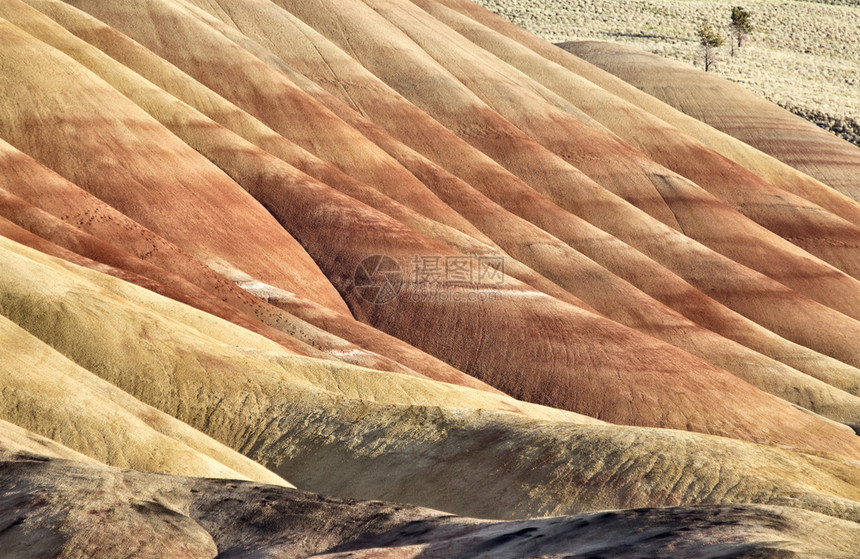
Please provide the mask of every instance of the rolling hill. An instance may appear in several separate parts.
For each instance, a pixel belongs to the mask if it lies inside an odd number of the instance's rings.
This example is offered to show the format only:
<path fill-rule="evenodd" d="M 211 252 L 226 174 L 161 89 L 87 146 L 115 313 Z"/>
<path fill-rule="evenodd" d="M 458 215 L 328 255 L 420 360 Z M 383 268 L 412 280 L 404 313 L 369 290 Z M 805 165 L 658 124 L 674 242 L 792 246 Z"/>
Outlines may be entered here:
<path fill-rule="evenodd" d="M 8 0 L 0 5 L 0 335 L 0 556 L 283 557 L 554 556 L 851 556 L 860 512 L 860 207 L 850 181 L 860 149 L 832 138 L 737 86 L 630 49 L 582 42 L 559 49 L 467 0 Z M 734 113 L 696 94 L 703 88 L 730 99 Z"/>

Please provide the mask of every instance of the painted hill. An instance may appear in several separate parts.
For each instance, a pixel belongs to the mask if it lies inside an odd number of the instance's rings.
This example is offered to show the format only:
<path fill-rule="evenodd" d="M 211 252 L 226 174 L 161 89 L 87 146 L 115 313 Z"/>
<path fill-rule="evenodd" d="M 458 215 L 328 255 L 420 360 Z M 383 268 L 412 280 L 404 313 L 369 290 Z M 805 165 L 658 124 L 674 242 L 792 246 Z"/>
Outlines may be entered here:
<path fill-rule="evenodd" d="M 551 557 L 606 553 L 618 558 L 681 553 L 688 557 L 735 557 L 739 554 L 765 556 L 800 554 L 804 556 L 839 556 L 849 552 L 858 535 L 857 524 L 786 507 L 734 506 L 690 508 L 679 507 L 584 514 L 557 518 L 498 522 L 458 517 L 412 506 L 324 497 L 296 490 L 237 481 L 185 478 L 120 470 L 69 459 L 63 449 L 50 448 L 51 457 L 24 449 L 35 447 L 46 452 L 51 443 L 12 429 L 12 436 L 3 438 L 0 483 L 16 486 L 0 498 L 0 518 L 6 527 L 0 539 L 7 554 L 58 556 L 102 556 L 107 548 L 118 548 L 135 557 L 258 557 L 420 557 L 430 555 L 452 557 Z M 111 491 L 98 490 L 109 484 Z"/>
<path fill-rule="evenodd" d="M 716 50 L 716 63 L 710 71 L 750 90 L 856 145 L 860 145 L 860 98 L 857 94 L 859 63 L 855 54 L 860 44 L 860 14 L 856 0 L 747 0 L 741 4 L 751 15 L 753 31 L 743 38 L 741 47 L 731 41 L 730 14 L 737 3 L 726 0 L 631 0 L 624 2 L 616 0 L 476 0 L 479 4 L 537 35 L 555 43 L 573 41 L 612 41 L 700 68 L 704 66 L 701 48 L 695 29 L 702 21 L 708 21 L 727 38 L 724 46 Z"/>
<path fill-rule="evenodd" d="M 565 43 L 564 48 L 687 114 L 752 146 L 806 173 L 856 201 L 860 198 L 860 149 L 806 121 L 758 97 L 742 87 L 718 76 L 695 69 L 686 65 L 617 45 L 595 42 Z M 694 82 L 700 94 L 694 95 L 691 86 Z"/>
<path fill-rule="evenodd" d="M 622 556 L 698 552 L 847 556 L 860 518 L 860 207 L 799 160 L 766 155 L 754 111 L 777 115 L 756 98 L 736 92 L 730 127 L 710 126 L 708 114 L 687 114 L 465 0 L 129 0 L 11 0 L 0 4 L 0 332 L 4 351 L 0 414 L 0 549 L 12 556 L 117 556 L 119 546 L 141 556 L 416 556 L 422 553 L 503 556 L 604 553 Z M 679 103 L 708 82 L 697 73 L 673 73 L 654 61 L 652 73 L 672 82 Z M 835 152 L 811 133 L 801 139 L 834 169 L 850 165 L 854 147 Z M 629 69 L 639 55 L 623 51 L 606 57 Z M 226 515 L 228 502 L 243 503 L 240 517 Z"/>

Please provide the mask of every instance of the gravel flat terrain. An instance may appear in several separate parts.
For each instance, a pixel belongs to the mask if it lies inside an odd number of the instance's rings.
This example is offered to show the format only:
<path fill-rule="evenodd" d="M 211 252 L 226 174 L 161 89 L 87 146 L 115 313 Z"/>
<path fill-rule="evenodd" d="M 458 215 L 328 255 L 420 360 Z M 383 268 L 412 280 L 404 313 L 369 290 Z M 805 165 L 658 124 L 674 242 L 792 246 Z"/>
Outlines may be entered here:
<path fill-rule="evenodd" d="M 732 57 L 728 43 L 719 50 L 716 72 L 856 143 L 856 136 L 860 134 L 860 2 L 853 0 L 832 0 L 824 2 L 749 0 L 742 3 L 752 14 L 755 32 L 746 39 L 743 47 Z M 480 4 L 553 42 L 589 39 L 599 39 L 629 44 L 650 52 L 702 66 L 701 50 L 695 37 L 695 26 L 704 19 L 722 27 L 727 38 L 731 7 L 739 3 L 713 0 L 475 0 Z"/>

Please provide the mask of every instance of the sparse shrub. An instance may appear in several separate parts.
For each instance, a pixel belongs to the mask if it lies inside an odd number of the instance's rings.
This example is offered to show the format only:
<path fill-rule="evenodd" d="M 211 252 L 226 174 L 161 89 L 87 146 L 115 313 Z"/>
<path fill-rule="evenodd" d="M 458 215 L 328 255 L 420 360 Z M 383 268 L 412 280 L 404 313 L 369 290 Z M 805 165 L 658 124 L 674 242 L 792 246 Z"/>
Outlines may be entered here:
<path fill-rule="evenodd" d="M 704 68 L 706 72 L 716 65 L 716 49 L 725 44 L 725 37 L 716 29 L 711 26 L 709 22 L 705 21 L 698 26 L 696 30 L 696 34 L 703 48 L 704 56 Z"/>
<path fill-rule="evenodd" d="M 743 7 L 737 6 L 732 8 L 731 17 L 731 28 L 733 36 L 732 47 L 732 57 L 734 54 L 735 40 L 738 48 L 742 48 L 743 38 L 754 30 L 751 21 L 751 13 Z"/>

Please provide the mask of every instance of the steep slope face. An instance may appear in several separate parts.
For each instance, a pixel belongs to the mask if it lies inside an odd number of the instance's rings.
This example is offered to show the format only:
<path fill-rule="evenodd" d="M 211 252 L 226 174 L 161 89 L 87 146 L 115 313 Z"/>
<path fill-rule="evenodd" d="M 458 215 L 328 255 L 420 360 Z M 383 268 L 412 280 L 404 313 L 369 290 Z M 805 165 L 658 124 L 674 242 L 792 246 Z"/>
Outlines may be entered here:
<path fill-rule="evenodd" d="M 109 556 L 108 542 L 144 556 L 165 549 L 175 556 L 466 556 L 814 554 L 850 557 L 860 515 L 860 205 L 806 175 L 463 0 L 129 0 L 8 0 L 0 4 L 0 342 L 10 356 L 0 362 L 0 523 L 0 549 Z M 219 479 L 159 476 L 106 466 Z M 554 519 L 486 522 L 552 515 L 579 515 Z M 286 482 L 333 498 L 285 489 Z M 378 498 L 407 505 L 349 501 Z"/>
<path fill-rule="evenodd" d="M 685 133 L 760 176 L 778 188 L 797 194 L 821 206 L 852 223 L 860 222 L 860 206 L 853 200 L 786 164 L 748 145 L 693 118 L 607 72 L 551 44 L 468 0 L 441 0 L 440 3 L 457 11 L 528 48 L 546 60 L 588 80 L 608 92 L 644 110 Z M 598 122 L 610 127 L 627 141 L 646 151 L 647 139 L 643 145 L 636 135 L 636 131 L 631 127 L 612 124 L 612 120 L 600 110 L 593 110 L 588 113 Z M 527 70 L 516 64 L 523 72 Z"/>
<path fill-rule="evenodd" d="M 104 463 L 140 470 L 209 477 L 252 479 L 265 483 L 286 484 L 280 477 L 168 415 L 143 404 L 126 393 L 76 365 L 4 317 L 0 317 L 0 341 L 8 353 L 0 370 L 3 385 L 0 403 L 0 417 L 39 433 Z"/>
<path fill-rule="evenodd" d="M 518 335 L 503 327 L 499 317 L 517 316 L 524 328 L 534 328 L 533 307 L 527 309 L 523 301 L 508 301 L 482 308 L 478 314 L 468 305 L 411 304 L 401 297 L 398 303 L 383 310 L 372 308 L 363 312 L 376 324 L 386 323 L 389 331 L 504 389 L 513 390 L 531 399 L 630 423 L 703 429 L 711 429 L 720 422 L 688 421 L 689 417 L 699 415 L 697 399 L 716 399 L 716 394 L 732 389 L 740 399 L 748 387 L 714 368 L 706 368 L 711 374 L 695 376 L 689 372 L 705 365 L 680 352 L 675 352 L 677 363 L 667 369 L 646 357 L 640 361 L 643 372 L 659 385 L 670 382 L 667 372 L 676 368 L 690 379 L 692 389 L 688 390 L 689 411 L 673 417 L 666 417 L 640 403 L 621 407 L 603 401 L 605 397 L 597 394 L 597 381 L 580 393 L 565 387 L 571 386 L 567 364 L 557 362 L 552 354 L 542 357 L 542 362 L 533 358 L 513 360 L 490 347 L 474 365 L 462 349 L 470 340 L 464 337 L 453 347 L 443 339 L 427 337 L 428 330 L 416 329 L 414 317 L 432 314 L 445 317 L 461 331 L 467 324 L 479 322 L 495 323 L 494 331 L 503 346 L 514 346 L 503 340 L 514 337 L 520 343 Z M 354 200 L 329 191 L 285 164 L 280 164 L 265 153 L 243 144 L 218 144 L 214 149 L 201 140 L 192 142 L 258 198 L 315 255 L 342 292 L 352 291 L 352 271 L 365 253 L 409 254 L 451 254 L 406 230 L 398 223 L 356 205 Z M 619 328 L 615 324 L 598 320 L 604 329 L 603 340 L 612 361 L 596 364 L 593 369 L 612 379 L 627 357 L 627 348 L 633 343 L 639 352 L 657 352 L 660 345 Z M 594 320 L 548 298 L 538 295 L 540 313 L 566 325 L 550 345 L 596 332 Z M 386 239 L 369 238 L 360 253 L 353 247 L 337 246 L 333 232 L 351 230 L 355 239 L 373 229 L 397 234 Z M 728 422 L 738 424 L 738 431 L 759 431 L 758 420 L 738 418 Z M 513 376 L 500 375 L 499 363 L 510 370 L 512 362 L 518 362 L 528 369 Z M 737 416 L 736 410 L 711 411 L 706 414 Z M 532 376 L 538 378 L 537 386 L 523 386 L 523 380 Z M 783 413 L 797 413 L 774 401 L 766 405 L 783 409 Z M 726 426 L 715 432 L 733 436 L 735 428 Z M 853 424 L 854 419 L 849 411 L 836 417 Z M 525 288 L 511 281 L 510 294 Z M 353 292 L 354 309 L 367 304 L 357 300 Z M 329 200 L 326 212 L 320 212 L 322 200 Z M 443 324 L 427 324 L 424 328 L 435 328 Z M 445 314 L 439 315 L 435 308 L 445 308 Z M 711 384 L 721 388 L 700 388 Z"/>
<path fill-rule="evenodd" d="M 681 63 L 662 58 L 630 47 L 597 42 L 566 43 L 566 49 L 676 108 L 818 179 L 860 203 L 860 149 L 746 90 L 741 86 Z M 691 95 L 690 83 L 696 83 L 696 90 L 707 94 Z"/>
<path fill-rule="evenodd" d="M 2 25 L 4 47 L 0 77 L 3 81 L 5 102 L 0 137 L 169 240 L 174 241 L 209 265 L 281 287 L 345 312 L 342 301 L 299 245 L 238 185 L 113 89 L 81 67 L 4 21 Z M 205 242 L 199 231 L 207 231 Z M 111 106 L 109 115 L 101 108 Z M 212 208 L 204 214 L 200 207 Z"/>
<path fill-rule="evenodd" d="M 429 555 L 451 557 L 556 557 L 560 554 L 605 553 L 618 557 L 657 555 L 664 557 L 736 557 L 737 553 L 848 557 L 860 529 L 855 524 L 812 513 L 777 507 L 744 506 L 687 508 L 609 512 L 551 519 L 493 522 L 450 516 L 426 508 L 333 498 L 278 487 L 239 482 L 149 475 L 20 451 L 7 437 L 7 425 L 0 438 L 0 522 L 9 527 L 0 536 L 0 544 L 8 555 L 128 557 L 129 552 L 136 557 L 276 557 L 423 557 Z"/>
<path fill-rule="evenodd" d="M 858 471 L 855 461 L 676 431 L 611 426 L 583 416 L 517 402 L 511 398 L 415 378 L 291 355 L 277 344 L 225 322 L 110 277 L 51 258 L 1 239 L 4 249 L 1 312 L 76 363 L 136 397 L 254 459 L 303 488 L 335 494 L 416 503 L 462 514 L 499 518 L 561 514 L 609 508 L 743 502 L 795 506 L 848 519 L 860 518 Z M 797 412 L 787 420 L 799 426 L 807 443 L 851 451 L 855 436 Z M 765 423 L 772 419 L 763 413 L 758 419 Z"/>
<path fill-rule="evenodd" d="M 542 99 L 554 95 L 523 77 L 508 78 L 501 68 L 505 66 L 420 10 L 405 3 L 376 3 L 356 0 L 325 10 L 312 2 L 280 3 L 344 49 L 356 51 L 362 63 L 426 112 L 553 199 L 558 204 L 646 251 L 647 239 L 631 240 L 621 234 L 615 219 L 610 224 L 603 213 L 611 206 L 617 216 L 626 210 L 615 194 L 647 212 L 644 216 L 626 207 L 629 218 L 641 224 L 637 229 L 667 236 L 673 232 L 667 225 L 675 226 L 693 239 L 851 316 L 859 316 L 860 284 L 854 278 L 833 276 L 834 269 L 809 260 L 808 255 L 764 228 L 757 227 L 690 182 L 655 164 L 622 142 L 588 126 Z M 433 87 L 400 77 L 417 71 L 434 78 Z M 380 54 L 396 47 L 404 53 L 390 61 Z M 850 297 L 839 301 L 826 286 L 831 283 L 839 292 Z M 444 100 L 429 92 L 444 88 Z M 366 35 L 368 40 L 350 43 L 350 39 Z M 383 33 L 367 34 L 369 28 L 387 30 Z M 763 254 L 779 254 L 778 258 L 762 258 Z M 526 90 L 523 79 L 538 92 Z M 726 223 L 725 230 L 708 224 Z M 840 261 L 856 262 L 857 255 Z M 843 231 L 852 229 L 851 224 L 842 224 Z M 648 254 L 657 259 L 654 246 Z M 452 75 L 444 81 L 434 76 Z"/>
<path fill-rule="evenodd" d="M 851 226 L 860 220 L 860 212 L 853 221 L 842 220 L 799 198 L 768 184 L 759 177 L 651 114 L 611 94 L 606 90 L 538 54 L 522 44 L 439 2 L 416 0 L 417 4 L 444 23 L 584 111 L 590 119 L 597 119 L 626 141 L 666 167 L 695 182 L 752 220 L 856 277 L 860 271 L 853 268 L 858 260 L 853 251 L 858 244 L 858 229 Z M 835 247 L 832 238 L 843 241 Z"/>

